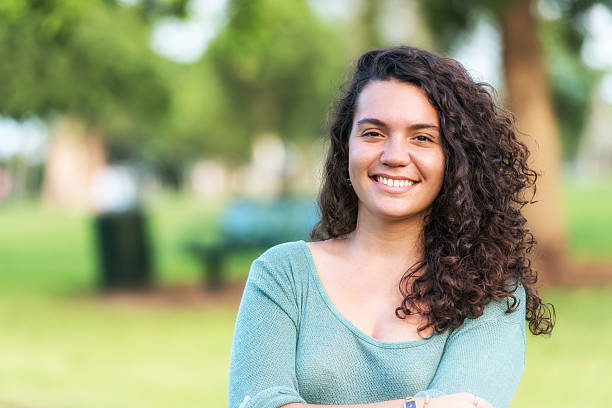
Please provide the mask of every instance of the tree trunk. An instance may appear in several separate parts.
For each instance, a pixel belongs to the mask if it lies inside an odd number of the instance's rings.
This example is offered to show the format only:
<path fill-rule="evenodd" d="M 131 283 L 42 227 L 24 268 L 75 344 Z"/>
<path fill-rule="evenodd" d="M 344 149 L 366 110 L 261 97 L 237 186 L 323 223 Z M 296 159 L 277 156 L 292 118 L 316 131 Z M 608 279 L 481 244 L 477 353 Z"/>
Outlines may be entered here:
<path fill-rule="evenodd" d="M 85 125 L 75 118 L 64 116 L 58 120 L 52 130 L 49 149 L 46 157 L 43 187 L 43 196 L 47 202 L 79 210 L 94 210 L 91 188 L 94 175 L 106 165 L 106 156 L 105 147 L 100 136 L 87 129 Z"/>
<path fill-rule="evenodd" d="M 524 212 L 530 228 L 539 242 L 532 260 L 540 275 L 540 281 L 545 284 L 561 283 L 566 280 L 568 271 L 567 262 L 566 225 L 561 203 L 561 183 L 562 179 L 560 137 L 559 130 L 550 95 L 547 73 L 542 60 L 542 55 L 537 32 L 537 25 L 530 0 L 518 0 L 510 2 L 507 11 L 501 15 L 500 22 L 503 45 L 503 60 L 507 95 L 510 108 L 516 116 L 522 139 L 527 145 L 531 153 L 530 166 L 541 173 L 537 183 L 536 199 L 538 203 L 526 206 Z"/>

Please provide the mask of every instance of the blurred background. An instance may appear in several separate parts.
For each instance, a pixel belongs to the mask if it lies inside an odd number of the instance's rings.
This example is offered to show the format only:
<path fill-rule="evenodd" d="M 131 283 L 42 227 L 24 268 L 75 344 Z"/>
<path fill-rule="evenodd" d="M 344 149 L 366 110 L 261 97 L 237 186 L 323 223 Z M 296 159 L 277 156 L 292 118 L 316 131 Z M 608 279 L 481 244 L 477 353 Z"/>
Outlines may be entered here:
<path fill-rule="evenodd" d="M 541 295 L 556 306 L 558 322 L 552 337 L 528 337 L 527 368 L 511 407 L 609 406 L 612 323 L 612 1 L 532 0 L 477 1 L 429 0 L 1 0 L 0 7 L 0 407 L 186 407 L 226 405 L 229 358 L 235 315 L 251 261 L 273 243 L 304 238 L 317 217 L 314 205 L 324 152 L 326 115 L 357 56 L 371 47 L 400 44 L 423 47 L 458 59 L 476 80 L 492 83 L 499 91 L 499 100 L 516 114 L 523 139 L 533 151 L 532 165 L 542 172 L 536 203 L 525 212 L 540 244 L 534 260 L 541 274 Z"/>

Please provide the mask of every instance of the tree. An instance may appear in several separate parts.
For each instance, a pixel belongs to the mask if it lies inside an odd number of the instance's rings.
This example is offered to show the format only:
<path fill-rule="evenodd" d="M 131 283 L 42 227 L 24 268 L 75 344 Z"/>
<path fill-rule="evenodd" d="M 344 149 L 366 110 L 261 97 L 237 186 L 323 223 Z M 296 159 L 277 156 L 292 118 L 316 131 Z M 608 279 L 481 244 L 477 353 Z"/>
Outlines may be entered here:
<path fill-rule="evenodd" d="M 534 12 L 537 2 L 530 0 L 507 0 L 503 1 L 475 0 L 460 3 L 450 0 L 433 0 L 420 2 L 433 34 L 441 48 L 448 49 L 461 33 L 471 29 L 483 12 L 492 17 L 499 27 L 503 46 L 503 62 L 508 106 L 515 113 L 523 138 L 532 153 L 532 166 L 541 171 L 543 175 L 539 178 L 536 198 L 540 202 L 527 207 L 525 212 L 530 226 L 539 243 L 535 258 L 537 268 L 541 273 L 542 280 L 548 282 L 559 282 L 564 280 L 567 270 L 566 255 L 567 251 L 565 219 L 561 204 L 561 133 L 556 109 L 579 105 L 573 93 L 556 93 L 562 102 L 554 103 L 552 97 L 550 71 L 560 67 L 555 64 L 547 64 L 546 57 L 568 56 L 567 52 L 546 54 L 542 48 L 537 17 Z M 585 31 L 580 25 L 580 18 L 596 1 L 581 1 L 549 0 L 560 10 L 561 16 L 557 24 L 549 24 L 549 28 L 557 29 L 557 38 L 564 41 L 562 48 L 566 50 L 577 50 L 581 45 Z M 553 78 L 564 77 L 557 71 Z M 579 71 L 585 65 L 575 64 Z M 582 94 L 577 99 L 588 100 Z M 583 78 L 588 77 L 583 68 Z M 586 79 L 585 85 L 593 84 Z M 575 108 L 572 116 L 576 118 Z"/>
<path fill-rule="evenodd" d="M 344 47 L 339 33 L 315 17 L 305 0 L 287 2 L 283 0 L 232 0 L 228 6 L 228 22 L 219 35 L 213 40 L 204 56 L 220 81 L 219 93 L 225 102 L 211 128 L 218 147 L 226 152 L 241 152 L 243 156 L 247 154 L 253 138 L 265 133 L 272 133 L 286 140 L 301 141 L 311 141 L 323 134 L 325 113 L 338 86 L 347 56 L 343 54 Z"/>
<path fill-rule="evenodd" d="M 109 139 L 143 139 L 155 131 L 169 106 L 171 90 L 161 68 L 169 63 L 148 48 L 152 20 L 167 13 L 184 14 L 186 0 L 143 0 L 130 7 L 111 0 L 93 0 L 84 2 L 77 0 L 26 0 L 0 2 L 0 78 L 0 114 L 20 118 L 34 115 L 45 118 L 57 113 L 77 118 Z"/>
<path fill-rule="evenodd" d="M 184 15 L 186 0 L 143 0 L 129 6 L 110 0 L 93 0 L 84 2 L 77 0 L 24 0 L 0 2 L 0 82 L 0 114 L 20 119 L 34 115 L 55 123 L 54 128 L 79 133 L 74 145 L 96 146 L 96 157 L 104 157 L 107 148 L 113 156 L 133 146 L 147 144 L 157 139 L 171 102 L 170 83 L 164 74 L 171 63 L 156 55 L 149 48 L 149 39 L 153 21 L 160 16 L 171 14 Z M 51 148 L 47 166 L 45 188 L 68 183 L 64 180 L 53 181 L 53 155 L 56 149 Z M 103 159 L 94 161 L 101 167 L 104 163 Z"/>

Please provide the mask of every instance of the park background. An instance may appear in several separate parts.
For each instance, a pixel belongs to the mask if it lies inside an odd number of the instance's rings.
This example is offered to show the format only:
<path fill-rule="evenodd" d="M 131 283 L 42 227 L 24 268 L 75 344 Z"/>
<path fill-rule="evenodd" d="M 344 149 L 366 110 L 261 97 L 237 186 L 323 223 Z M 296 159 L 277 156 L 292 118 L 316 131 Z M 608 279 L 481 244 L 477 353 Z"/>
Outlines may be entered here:
<path fill-rule="evenodd" d="M 543 276 L 541 295 L 557 309 L 557 325 L 552 336 L 528 337 L 526 370 L 511 407 L 609 406 L 612 320 L 612 2 L 559 0 L 450 1 L 370 0 L 3 0 L 0 4 L 0 407 L 214 407 L 227 405 L 227 377 L 234 319 L 250 263 L 262 250 L 236 251 L 223 264 L 223 287 L 206 287 L 201 263 L 185 247 L 190 241 L 213 242 L 221 236 L 224 210 L 237 199 L 266 200 L 289 196 L 312 201 L 318 191 L 327 113 L 357 55 L 374 46 L 406 44 L 427 48 L 459 59 L 476 79 L 492 83 L 499 91 L 499 99 L 516 113 L 523 136 L 534 152 L 534 165 L 543 172 L 539 203 L 526 213 L 541 245 L 535 261 Z M 100 216 L 139 213 L 151 273 L 149 289 L 102 290 L 100 274 Z"/>

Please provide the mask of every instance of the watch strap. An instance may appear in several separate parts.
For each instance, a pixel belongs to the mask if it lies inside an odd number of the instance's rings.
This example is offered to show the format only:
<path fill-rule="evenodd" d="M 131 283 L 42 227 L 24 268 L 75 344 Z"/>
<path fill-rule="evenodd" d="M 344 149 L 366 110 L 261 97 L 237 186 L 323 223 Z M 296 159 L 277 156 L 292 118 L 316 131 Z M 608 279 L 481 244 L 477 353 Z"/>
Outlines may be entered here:
<path fill-rule="evenodd" d="M 404 403 L 404 408 L 418 408 L 416 402 L 413 397 L 409 396 L 410 397 L 406 397 Z"/>

